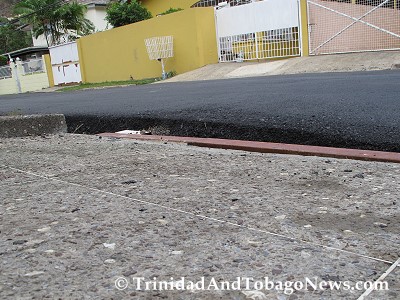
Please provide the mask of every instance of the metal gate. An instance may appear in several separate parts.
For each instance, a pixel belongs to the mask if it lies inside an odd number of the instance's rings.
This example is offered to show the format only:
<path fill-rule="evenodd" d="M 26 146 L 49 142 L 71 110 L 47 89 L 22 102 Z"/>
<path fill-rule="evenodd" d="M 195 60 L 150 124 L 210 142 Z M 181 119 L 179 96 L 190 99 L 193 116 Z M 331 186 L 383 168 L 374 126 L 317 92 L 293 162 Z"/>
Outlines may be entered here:
<path fill-rule="evenodd" d="M 321 0 L 308 0 L 308 6 L 310 54 L 314 55 L 323 54 L 389 50 L 400 49 L 400 0 L 331 0 L 327 1 Z"/>
<path fill-rule="evenodd" d="M 240 61 L 283 57 L 300 56 L 299 10 L 298 0 L 263 0 L 265 1 L 253 2 L 238 6 L 231 7 L 230 4 L 225 2 L 226 6 L 218 6 L 216 9 L 216 21 L 218 48 L 220 62 Z"/>
<path fill-rule="evenodd" d="M 76 42 L 71 42 L 69 43 L 63 44 L 55 46 L 49 48 L 55 85 L 67 84 L 72 83 L 78 83 L 82 82 L 77 44 Z"/>

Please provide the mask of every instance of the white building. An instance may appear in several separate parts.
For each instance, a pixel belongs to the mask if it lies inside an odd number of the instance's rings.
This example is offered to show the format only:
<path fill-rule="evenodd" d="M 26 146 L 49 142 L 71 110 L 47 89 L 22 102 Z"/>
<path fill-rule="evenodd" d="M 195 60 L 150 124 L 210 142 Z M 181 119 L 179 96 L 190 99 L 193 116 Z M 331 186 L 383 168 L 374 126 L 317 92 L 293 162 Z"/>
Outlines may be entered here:
<path fill-rule="evenodd" d="M 105 20 L 106 14 L 106 6 L 110 0 L 78 0 L 78 2 L 87 6 L 87 11 L 85 17 L 93 23 L 95 28 L 94 32 L 104 31 L 113 27 Z M 37 38 L 32 37 L 34 46 L 47 46 L 47 42 L 45 37 L 46 36 L 42 35 Z"/>

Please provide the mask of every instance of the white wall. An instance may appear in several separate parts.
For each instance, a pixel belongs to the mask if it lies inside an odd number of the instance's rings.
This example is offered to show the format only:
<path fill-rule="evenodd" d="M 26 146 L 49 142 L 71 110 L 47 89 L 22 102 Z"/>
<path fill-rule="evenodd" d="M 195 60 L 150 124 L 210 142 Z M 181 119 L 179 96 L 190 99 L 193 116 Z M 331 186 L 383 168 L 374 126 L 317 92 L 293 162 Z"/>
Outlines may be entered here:
<path fill-rule="evenodd" d="M 88 6 L 88 9 L 85 17 L 93 23 L 95 27 L 95 31 L 103 31 L 109 29 L 113 28 L 112 27 L 105 19 L 106 15 L 106 7 L 104 6 Z"/>
<path fill-rule="evenodd" d="M 225 7 L 216 11 L 217 25 L 217 31 L 219 37 L 233 36 L 243 34 L 294 27 L 297 27 L 299 23 L 298 10 L 298 5 L 297 0 L 265 0 L 258 2 L 253 2 L 245 5 L 230 7 Z"/>
<path fill-rule="evenodd" d="M 32 36 L 33 46 L 41 46 L 48 47 L 47 42 L 44 35 L 42 35 L 37 38 L 37 39 Z"/>
<path fill-rule="evenodd" d="M 104 6 L 99 6 L 89 5 L 87 11 L 85 15 L 85 17 L 93 23 L 95 28 L 94 30 L 95 32 L 102 31 L 109 29 L 113 28 L 112 27 L 105 19 L 106 15 L 106 7 Z M 36 39 L 32 37 L 34 47 L 35 46 L 46 46 L 47 48 L 47 42 L 43 34 Z"/>

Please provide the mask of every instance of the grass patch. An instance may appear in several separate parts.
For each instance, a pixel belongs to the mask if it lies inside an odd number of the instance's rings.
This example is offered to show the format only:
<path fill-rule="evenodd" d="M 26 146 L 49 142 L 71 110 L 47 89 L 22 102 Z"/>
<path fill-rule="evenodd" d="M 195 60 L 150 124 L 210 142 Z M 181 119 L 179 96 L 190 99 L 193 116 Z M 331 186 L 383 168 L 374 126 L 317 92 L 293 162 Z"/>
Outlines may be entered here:
<path fill-rule="evenodd" d="M 115 81 L 96 83 L 84 83 L 77 85 L 64 87 L 56 91 L 64 92 L 67 91 L 73 91 L 78 90 L 95 88 L 108 87 L 116 86 L 135 85 L 140 85 L 149 84 L 161 80 L 161 78 L 147 78 L 149 79 L 135 80 L 119 81 Z"/>
<path fill-rule="evenodd" d="M 12 111 L 7 113 L 6 116 L 21 116 L 22 114 L 22 110 L 18 108 L 19 109 L 16 109 Z"/>

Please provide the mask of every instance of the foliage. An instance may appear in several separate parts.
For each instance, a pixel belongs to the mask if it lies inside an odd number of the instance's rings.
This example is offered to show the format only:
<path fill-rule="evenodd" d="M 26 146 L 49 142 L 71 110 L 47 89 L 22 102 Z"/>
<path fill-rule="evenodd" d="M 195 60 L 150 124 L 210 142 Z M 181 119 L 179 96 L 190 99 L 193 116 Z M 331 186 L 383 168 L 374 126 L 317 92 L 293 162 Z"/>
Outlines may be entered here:
<path fill-rule="evenodd" d="M 14 10 L 15 13 L 23 16 L 18 17 L 24 22 L 31 25 L 34 37 L 37 38 L 43 34 L 47 41 L 48 46 L 73 40 L 80 36 L 90 34 L 94 29 L 93 24 L 84 17 L 87 9 L 85 5 L 77 3 L 76 1 L 66 3 L 59 0 L 23 0 L 15 5 Z"/>
<path fill-rule="evenodd" d="M 79 3 L 75 1 L 67 5 L 63 5 L 60 11 L 60 16 L 64 23 L 65 30 L 70 30 L 75 31 L 76 35 L 74 37 L 82 36 L 90 34 L 94 31 L 94 27 L 93 23 L 89 20 L 85 18 L 85 14 L 87 10 L 86 6 Z"/>
<path fill-rule="evenodd" d="M 171 78 L 177 75 L 177 72 L 175 70 L 171 70 L 173 71 L 167 72 L 167 77 L 166 75 L 167 79 L 170 78 Z"/>
<path fill-rule="evenodd" d="M 8 61 L 7 57 L 3 56 L 0 55 L 0 66 L 2 66 L 6 65 Z"/>
<path fill-rule="evenodd" d="M 171 8 L 173 7 L 170 8 L 166 11 L 160 14 L 161 15 L 165 15 L 180 11 L 184 10 L 181 8 Z"/>
<path fill-rule="evenodd" d="M 5 18 L 0 18 L 0 24 L 2 24 L 0 27 L 0 54 L 6 53 L 12 51 L 28 47 L 32 45 L 32 40 L 29 34 L 20 30 L 18 30 L 16 26 L 12 24 Z M 4 65 L 4 58 L 0 58 L 0 65 Z M 7 57 L 6 59 L 5 64 L 7 61 Z"/>
<path fill-rule="evenodd" d="M 144 7 L 143 7 L 141 3 L 136 1 L 137 0 L 133 0 L 129 2 L 128 1 L 123 3 L 119 2 L 112 2 L 108 5 L 106 13 L 106 19 L 113 27 L 118 27 L 137 22 L 152 18 L 151 13 Z"/>

